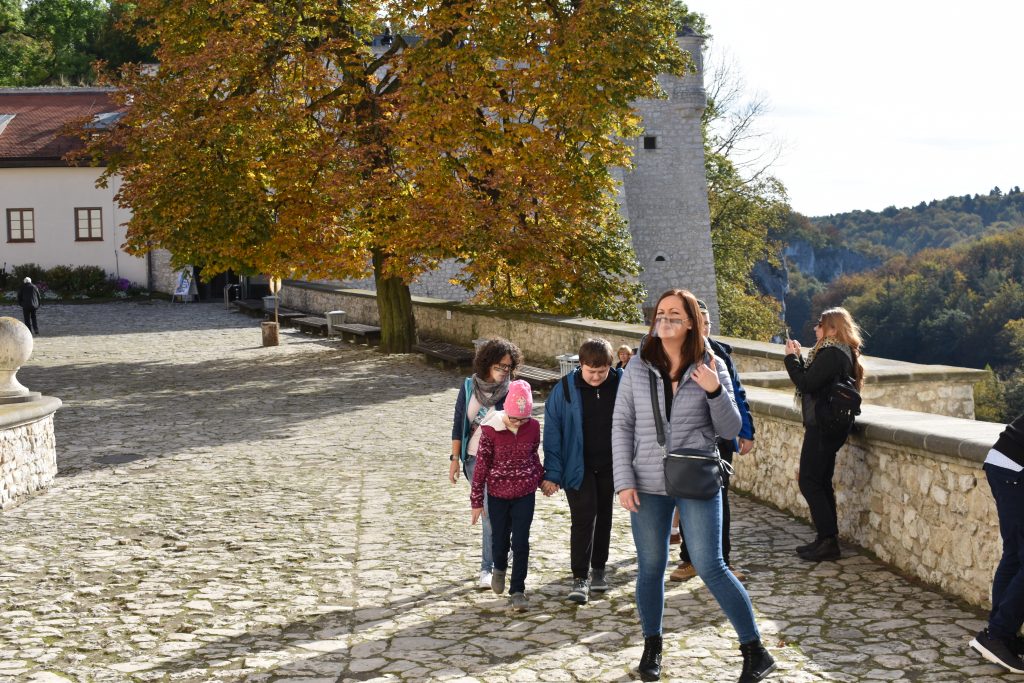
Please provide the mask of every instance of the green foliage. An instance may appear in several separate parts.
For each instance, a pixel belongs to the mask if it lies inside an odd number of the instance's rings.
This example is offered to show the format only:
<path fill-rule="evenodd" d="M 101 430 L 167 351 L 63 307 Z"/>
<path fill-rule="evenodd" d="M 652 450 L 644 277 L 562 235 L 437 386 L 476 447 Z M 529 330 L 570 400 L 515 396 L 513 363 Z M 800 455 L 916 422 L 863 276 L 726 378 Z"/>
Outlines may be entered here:
<path fill-rule="evenodd" d="M 12 272 L 12 276 L 9 280 L 10 286 L 15 289 L 22 284 L 25 277 L 30 277 L 35 284 L 45 280 L 46 269 L 38 264 L 32 263 L 18 265 L 13 267 Z"/>
<path fill-rule="evenodd" d="M 813 299 L 813 311 L 840 304 L 848 307 L 869 337 L 865 350 L 870 354 L 901 360 L 979 368 L 990 366 L 1005 386 L 1005 405 L 1001 408 L 1003 420 L 1014 417 L 1024 399 L 1023 377 L 1018 369 L 1024 359 L 1024 228 L 987 237 L 952 249 L 923 251 L 910 258 L 899 256 L 875 271 L 842 277 Z M 996 392 L 992 389 L 985 395 L 985 411 L 997 410 Z"/>
<path fill-rule="evenodd" d="M 1006 392 L 1004 387 L 990 365 L 986 365 L 985 369 L 987 374 L 985 379 L 975 384 L 974 389 L 975 415 L 976 419 L 991 422 L 1003 422 L 1005 408 Z"/>
<path fill-rule="evenodd" d="M 884 247 L 890 254 L 897 252 L 911 255 L 928 248 L 948 248 L 963 242 L 1024 226 L 1024 196 L 1018 186 L 1005 195 L 996 187 L 987 195 L 967 195 L 950 197 L 899 209 L 891 206 L 879 212 L 869 211 L 856 211 L 811 219 L 812 223 L 826 234 L 841 235 L 843 241 L 855 249 Z"/>
<path fill-rule="evenodd" d="M 32 86 L 50 84 L 87 84 L 95 81 L 94 62 L 101 60 L 113 69 L 125 63 L 152 60 L 151 51 L 139 47 L 138 43 L 121 28 L 121 21 L 132 5 L 117 1 L 109 3 L 105 0 L 30 0 L 23 6 L 19 0 L 0 0 L 0 86 Z"/>

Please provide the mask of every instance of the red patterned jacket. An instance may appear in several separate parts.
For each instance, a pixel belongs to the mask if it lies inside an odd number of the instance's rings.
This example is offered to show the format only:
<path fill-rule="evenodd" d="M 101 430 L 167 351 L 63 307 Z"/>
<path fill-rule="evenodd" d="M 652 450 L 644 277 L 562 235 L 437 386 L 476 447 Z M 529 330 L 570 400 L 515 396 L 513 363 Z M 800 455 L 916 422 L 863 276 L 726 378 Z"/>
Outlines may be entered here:
<path fill-rule="evenodd" d="M 500 420 L 502 413 L 495 413 L 496 419 L 490 419 L 481 426 L 481 433 L 471 490 L 471 507 L 483 508 L 485 483 L 489 494 L 501 499 L 513 499 L 528 495 L 538 488 L 543 478 L 544 470 L 538 455 L 540 440 L 540 423 L 533 418 L 519 426 L 517 432 L 511 432 Z"/>

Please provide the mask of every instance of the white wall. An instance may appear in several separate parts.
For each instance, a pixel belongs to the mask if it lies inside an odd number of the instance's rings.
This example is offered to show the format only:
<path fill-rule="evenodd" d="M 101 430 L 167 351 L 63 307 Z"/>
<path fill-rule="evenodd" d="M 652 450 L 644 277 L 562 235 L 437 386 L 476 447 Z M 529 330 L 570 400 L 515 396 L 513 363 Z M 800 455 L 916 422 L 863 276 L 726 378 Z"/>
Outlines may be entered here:
<path fill-rule="evenodd" d="M 128 255 L 120 248 L 126 237 L 125 224 L 130 217 L 130 211 L 119 207 L 114 200 L 118 180 L 112 180 L 108 188 L 96 188 L 95 183 L 103 169 L 97 168 L 0 168 L 0 263 L 6 262 L 8 268 L 25 263 L 36 263 L 46 268 L 61 265 L 93 265 L 102 267 L 110 274 L 125 278 L 143 287 L 147 284 L 146 260 Z M 35 243 L 11 243 L 7 241 L 7 208 L 34 208 Z M 75 242 L 75 207 L 102 207 L 103 241 Z"/>

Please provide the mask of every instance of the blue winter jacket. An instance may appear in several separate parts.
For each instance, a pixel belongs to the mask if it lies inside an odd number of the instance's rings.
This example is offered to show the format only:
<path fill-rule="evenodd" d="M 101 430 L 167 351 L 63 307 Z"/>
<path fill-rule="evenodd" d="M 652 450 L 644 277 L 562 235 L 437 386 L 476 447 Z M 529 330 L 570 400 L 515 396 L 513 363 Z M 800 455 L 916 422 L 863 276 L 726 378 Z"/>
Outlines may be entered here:
<path fill-rule="evenodd" d="M 582 484 L 584 469 L 584 445 L 582 419 L 582 401 L 577 383 L 581 378 L 581 370 L 578 368 L 556 384 L 546 400 L 543 439 L 545 480 L 550 481 L 565 489 L 578 490 Z M 621 380 L 622 369 L 611 369 L 610 374 L 616 375 L 616 381 Z M 564 386 L 569 386 L 569 401 L 566 400 Z"/>
<path fill-rule="evenodd" d="M 724 361 L 733 385 L 733 391 L 736 404 L 740 412 L 742 425 L 737 437 L 753 441 L 755 434 L 755 430 L 745 391 L 742 385 L 733 361 L 731 357 L 732 347 L 726 343 L 710 338 L 706 339 L 716 355 Z M 733 449 L 738 452 L 739 448 L 737 440 L 733 438 Z"/>

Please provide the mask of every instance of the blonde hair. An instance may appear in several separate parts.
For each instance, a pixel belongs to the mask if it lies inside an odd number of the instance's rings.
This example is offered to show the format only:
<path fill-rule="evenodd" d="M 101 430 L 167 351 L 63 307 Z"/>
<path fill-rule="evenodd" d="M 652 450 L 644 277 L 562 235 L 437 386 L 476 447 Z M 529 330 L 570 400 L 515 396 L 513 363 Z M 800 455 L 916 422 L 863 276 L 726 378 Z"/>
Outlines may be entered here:
<path fill-rule="evenodd" d="M 853 378 L 858 389 L 862 388 L 864 374 L 864 370 L 860 360 L 863 337 L 861 328 L 853 319 L 849 311 L 842 307 L 833 307 L 822 312 L 818 321 L 824 334 L 826 329 L 831 329 L 832 333 L 826 335 L 850 347 L 852 353 L 853 367 Z"/>
<path fill-rule="evenodd" d="M 623 344 L 617 348 L 616 353 L 616 357 L 624 351 L 626 352 L 630 358 L 633 356 L 633 350 L 629 345 Z"/>

